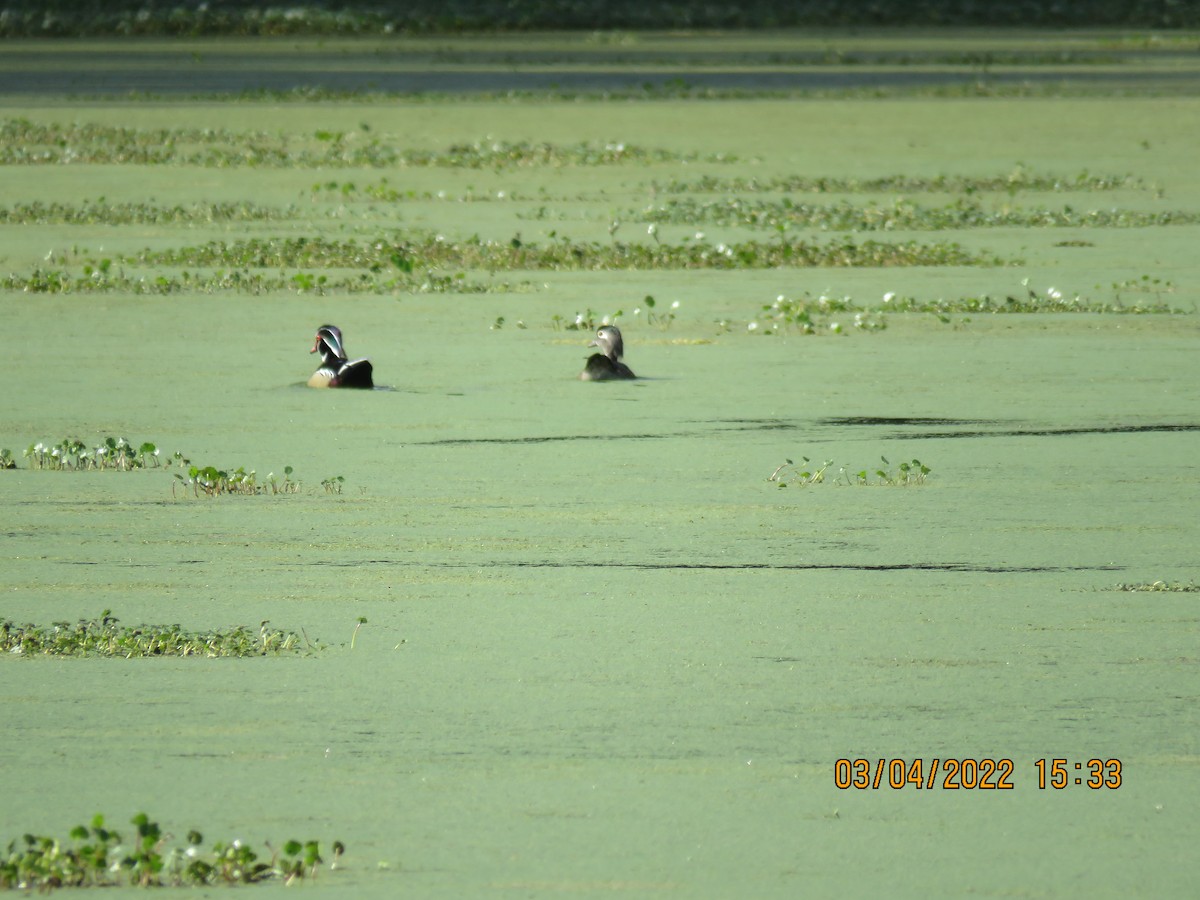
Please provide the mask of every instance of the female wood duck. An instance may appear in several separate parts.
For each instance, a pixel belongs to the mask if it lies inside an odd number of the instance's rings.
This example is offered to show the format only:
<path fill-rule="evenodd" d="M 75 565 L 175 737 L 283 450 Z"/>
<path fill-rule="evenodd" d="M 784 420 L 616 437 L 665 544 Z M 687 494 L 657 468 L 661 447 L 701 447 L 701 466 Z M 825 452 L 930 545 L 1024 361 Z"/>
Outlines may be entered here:
<path fill-rule="evenodd" d="M 592 354 L 588 359 L 584 369 L 579 378 L 585 381 L 592 381 L 622 379 L 635 379 L 636 375 L 620 360 L 623 355 L 623 342 L 620 330 L 614 325 L 605 325 L 598 329 L 594 340 L 587 346 L 599 348 L 603 352 Z"/>
<path fill-rule="evenodd" d="M 323 325 L 317 330 L 314 344 L 310 353 L 321 353 L 322 364 L 308 380 L 308 385 L 314 387 L 373 388 L 372 365 L 368 359 L 363 358 L 351 360 L 346 357 L 341 330 L 334 325 Z"/>

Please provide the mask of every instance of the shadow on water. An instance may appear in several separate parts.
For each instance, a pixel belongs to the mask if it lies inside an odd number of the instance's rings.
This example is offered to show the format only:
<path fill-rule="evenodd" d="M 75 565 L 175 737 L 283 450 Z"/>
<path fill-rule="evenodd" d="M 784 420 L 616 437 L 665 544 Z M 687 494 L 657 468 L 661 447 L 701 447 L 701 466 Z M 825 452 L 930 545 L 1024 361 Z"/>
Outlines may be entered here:
<path fill-rule="evenodd" d="M 643 440 L 704 437 L 719 433 L 776 431 L 787 432 L 804 431 L 813 438 L 814 429 L 857 427 L 887 429 L 899 429 L 872 436 L 883 439 L 909 438 L 936 439 L 1014 437 L 1043 437 L 1200 431 L 1200 423 L 1171 423 L 1123 424 L 1066 427 L 1024 426 L 1009 421 L 904 417 L 860 417 L 827 418 L 810 421 L 733 419 L 715 420 L 705 423 L 711 428 L 646 433 L 550 435 L 497 438 L 453 438 L 408 442 L 413 445 L 435 446 L 489 444 L 528 444 L 553 442 Z"/>
<path fill-rule="evenodd" d="M 1059 427 L 1021 426 L 998 420 L 967 420 L 923 418 L 858 417 L 817 419 L 816 424 L 830 426 L 903 427 L 930 428 L 952 428 L 963 425 L 963 430 L 950 430 L 919 432 L 920 437 L 928 438 L 1058 436 L 1105 434 L 1127 434 L 1200 431 L 1200 423 L 1161 423 Z M 909 436 L 907 431 L 894 436 Z M 978 426 L 994 426 L 985 429 Z"/>
<path fill-rule="evenodd" d="M 320 560 L 300 564 L 304 566 L 333 567 L 387 566 L 458 569 L 506 568 L 564 569 L 620 569 L 686 571 L 848 571 L 871 572 L 917 571 L 1006 574 L 1051 573 L 1105 571 L 1122 571 L 1126 566 L 1114 565 L 1082 566 L 1014 566 L 962 563 L 909 563 L 851 564 L 817 563 L 784 564 L 764 563 L 683 563 L 552 561 L 545 560 L 533 561 L 478 561 L 469 563 L 416 561 L 389 559 L 364 559 L 352 561 Z"/>

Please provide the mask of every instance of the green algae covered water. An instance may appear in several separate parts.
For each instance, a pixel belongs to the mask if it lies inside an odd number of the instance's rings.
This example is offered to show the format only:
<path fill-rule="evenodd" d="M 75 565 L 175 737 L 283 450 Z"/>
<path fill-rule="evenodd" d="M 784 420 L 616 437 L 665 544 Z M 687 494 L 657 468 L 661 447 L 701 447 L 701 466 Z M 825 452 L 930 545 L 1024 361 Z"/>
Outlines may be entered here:
<path fill-rule="evenodd" d="M 1200 412 L 1195 225 L 1132 229 L 963 231 L 950 237 L 1025 262 L 1008 267 L 505 273 L 518 290 L 463 293 L 7 292 L 0 296 L 13 367 L 0 401 L 0 446 L 13 450 L 18 468 L 0 472 L 0 619 L 45 624 L 99 616 L 200 628 L 271 625 L 303 632 L 319 649 L 288 659 L 0 659 L 8 730 L 0 749 L 1 832 L 62 834 L 99 811 L 118 824 L 144 809 L 167 828 L 259 842 L 294 836 L 346 841 L 345 864 L 313 889 L 356 896 L 605 895 L 1184 895 L 1194 882 L 1197 593 L 1120 587 L 1195 586 Z M 1169 208 L 1195 208 L 1200 187 L 1181 165 L 1194 130 L 1194 100 L 1110 102 L 1135 137 L 1098 143 L 1089 101 L 726 102 L 572 106 L 435 104 L 406 107 L 74 105 L 38 116 L 168 127 L 180 117 L 299 132 L 362 120 L 391 141 L 440 146 L 491 131 L 503 138 L 623 137 L 641 144 L 737 153 L 749 172 L 993 172 L 1018 160 L 1033 170 L 1114 170 L 1160 184 Z M 4 270 L 18 274 L 141 249 L 288 231 L 357 240 L 387 229 L 431 227 L 458 241 L 477 232 L 545 243 L 553 232 L 608 241 L 612 213 L 648 203 L 650 180 L 691 176 L 690 164 L 662 162 L 648 168 L 382 172 L 426 199 L 305 207 L 322 172 L 110 165 L 0 167 L 6 202 L 102 196 L 163 205 L 229 195 L 299 211 L 278 222 L 194 225 L 5 225 Z M 1135 289 L 1150 274 L 1178 314 L 873 314 L 885 329 L 854 328 L 854 312 L 765 336 L 776 295 L 959 297 L 1057 289 L 1098 297 Z M 63 472 L 31 469 L 21 452 L 32 443 L 113 436 L 153 442 L 198 464 L 279 473 L 290 465 L 302 489 L 279 495 L 197 497 L 170 469 Z M 309 390 L 311 332 L 326 321 L 342 327 L 351 354 L 372 357 L 380 391 Z M 569 328 L 577 314 L 618 310 L 635 383 L 578 382 L 591 332 Z M 824 483 L 780 487 L 771 473 L 801 461 L 829 465 Z M 435 195 L 469 183 L 534 199 L 447 203 Z M 879 483 L 915 458 L 932 470 L 923 485 Z M 1154 209 L 1154 193 L 1131 188 L 1114 202 Z M 705 126 L 716 112 L 738 125 L 721 138 Z M 1089 788 L 1090 759 L 1104 762 L 1108 784 Z M 367 185 L 382 173 L 358 169 L 335 178 Z M 746 233 L 697 224 L 714 243 Z M 1066 784 L 1040 786 L 1059 758 Z"/>

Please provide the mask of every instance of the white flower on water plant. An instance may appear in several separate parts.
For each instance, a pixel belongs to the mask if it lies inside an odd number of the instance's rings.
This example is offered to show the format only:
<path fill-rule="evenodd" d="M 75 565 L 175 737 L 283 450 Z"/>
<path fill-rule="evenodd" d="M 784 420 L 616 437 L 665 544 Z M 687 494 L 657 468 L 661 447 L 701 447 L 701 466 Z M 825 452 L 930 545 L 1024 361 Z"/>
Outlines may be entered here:
<path fill-rule="evenodd" d="M 1052 287 L 1047 290 L 1047 296 L 1051 299 L 1056 301 L 1061 300 L 1063 295 L 1060 291 L 1053 287 Z"/>
<path fill-rule="evenodd" d="M 841 327 L 839 323 L 834 322 L 829 325 L 830 330 L 834 333 L 841 333 Z"/>
<path fill-rule="evenodd" d="M 747 326 L 747 330 L 752 332 L 757 330 L 759 326 L 756 321 L 750 321 Z"/>
<path fill-rule="evenodd" d="M 672 310 L 677 309 L 680 307 L 680 301 L 677 300 L 672 303 L 671 308 Z"/>
<path fill-rule="evenodd" d="M 886 304 L 890 303 L 896 296 L 895 292 L 889 291 L 883 295 L 882 302 Z"/>

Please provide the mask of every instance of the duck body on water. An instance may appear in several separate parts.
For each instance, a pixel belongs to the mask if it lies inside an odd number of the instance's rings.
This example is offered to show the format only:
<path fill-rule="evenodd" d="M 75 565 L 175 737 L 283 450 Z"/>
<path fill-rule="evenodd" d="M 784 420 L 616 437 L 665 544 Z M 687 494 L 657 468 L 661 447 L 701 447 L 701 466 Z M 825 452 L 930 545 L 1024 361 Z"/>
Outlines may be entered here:
<path fill-rule="evenodd" d="M 606 325 L 598 329 L 595 337 L 588 346 L 599 348 L 601 352 L 595 353 L 588 358 L 584 369 L 578 377 L 585 381 L 601 381 L 606 380 L 633 379 L 637 377 L 627 365 L 621 361 L 623 354 L 623 339 L 620 331 L 616 326 Z"/>
<path fill-rule="evenodd" d="M 316 332 L 315 341 L 310 353 L 320 353 L 322 362 L 307 382 L 310 387 L 350 388 L 373 388 L 373 367 L 371 362 L 364 358 L 350 360 L 346 354 L 341 331 L 337 326 L 323 325 Z"/>

